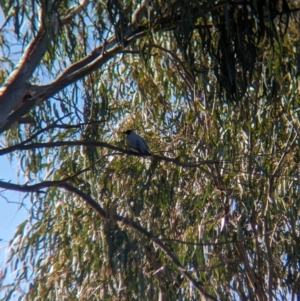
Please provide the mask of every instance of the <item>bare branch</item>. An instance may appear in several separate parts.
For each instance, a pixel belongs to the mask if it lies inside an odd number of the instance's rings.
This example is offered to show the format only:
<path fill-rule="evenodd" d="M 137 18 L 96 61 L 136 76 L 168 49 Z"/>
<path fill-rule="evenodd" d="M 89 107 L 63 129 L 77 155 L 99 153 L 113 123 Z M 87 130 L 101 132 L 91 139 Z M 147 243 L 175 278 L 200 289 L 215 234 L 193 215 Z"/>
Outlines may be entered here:
<path fill-rule="evenodd" d="M 23 144 L 23 143 L 8 147 L 0 150 L 0 156 L 19 150 L 27 150 L 41 148 L 49 148 L 65 146 L 67 147 L 78 146 L 87 146 L 102 147 L 117 151 L 119 151 L 121 155 L 125 154 L 132 155 L 140 157 L 147 157 L 143 155 L 133 151 L 123 149 L 104 142 L 90 141 L 56 141 L 58 142 L 39 143 Z M 199 162 L 181 162 L 176 158 L 171 158 L 153 154 L 148 158 L 154 158 L 163 161 L 172 163 L 179 166 L 186 167 L 194 167 L 196 168 L 206 164 L 213 164 L 220 163 L 220 161 L 212 160 L 203 160 Z"/>

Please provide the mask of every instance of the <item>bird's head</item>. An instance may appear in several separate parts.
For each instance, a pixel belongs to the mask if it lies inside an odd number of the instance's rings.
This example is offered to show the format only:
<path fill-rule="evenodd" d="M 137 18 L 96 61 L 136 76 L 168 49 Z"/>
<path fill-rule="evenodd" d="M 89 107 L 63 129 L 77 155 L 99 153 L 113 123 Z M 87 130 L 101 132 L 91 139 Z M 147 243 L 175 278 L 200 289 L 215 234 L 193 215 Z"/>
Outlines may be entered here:
<path fill-rule="evenodd" d="M 121 133 L 128 135 L 133 131 L 131 130 L 127 130 Z"/>

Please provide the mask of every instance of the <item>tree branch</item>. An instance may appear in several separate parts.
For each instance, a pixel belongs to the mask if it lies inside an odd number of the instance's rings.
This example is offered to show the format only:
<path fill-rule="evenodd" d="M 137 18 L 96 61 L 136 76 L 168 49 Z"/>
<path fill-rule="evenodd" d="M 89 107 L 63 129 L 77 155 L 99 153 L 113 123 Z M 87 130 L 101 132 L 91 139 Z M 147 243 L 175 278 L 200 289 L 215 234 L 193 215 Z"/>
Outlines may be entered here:
<path fill-rule="evenodd" d="M 209 300 L 216 301 L 219 300 L 214 297 L 204 290 L 204 289 L 186 270 L 181 264 L 177 257 L 165 246 L 161 240 L 134 221 L 126 217 L 121 216 L 116 214 L 111 214 L 103 209 L 98 202 L 77 188 L 69 184 L 64 181 L 46 181 L 38 184 L 27 186 L 29 185 L 18 185 L 4 182 L 0 181 L 0 188 L 18 191 L 23 192 L 37 192 L 42 189 L 45 188 L 55 187 L 62 188 L 76 195 L 81 198 L 89 205 L 96 210 L 101 217 L 105 219 L 111 219 L 121 223 L 134 229 L 140 233 L 145 236 L 155 244 L 167 257 L 174 265 L 179 272 L 191 283 L 200 294 Z"/>
<path fill-rule="evenodd" d="M 239 242 L 235 244 L 236 249 L 245 267 L 245 272 L 247 276 L 248 280 L 251 285 L 252 289 L 255 289 L 258 300 L 265 301 L 267 300 L 267 296 L 266 296 L 263 288 L 263 284 L 261 282 L 261 278 L 256 275 L 256 274 L 251 267 L 250 262 L 249 262 L 245 248 L 241 242 Z"/>
<path fill-rule="evenodd" d="M 8 116 L 13 109 L 22 101 L 26 89 L 28 85 L 26 83 L 31 76 L 33 72 L 46 52 L 48 43 L 51 38 L 51 30 L 49 33 L 45 28 L 45 16 L 50 12 L 46 12 L 43 8 L 40 8 L 39 13 L 39 18 L 40 20 L 38 30 L 36 35 L 30 42 L 15 69 L 9 76 L 2 87 L 0 89 L 0 128 L 6 124 Z"/>
<path fill-rule="evenodd" d="M 143 36 L 148 30 L 143 27 L 138 27 L 133 31 L 129 31 L 126 35 L 123 45 L 119 45 L 115 34 L 108 39 L 104 41 L 101 45 L 97 47 L 88 55 L 79 61 L 71 65 L 62 72 L 55 80 L 48 84 L 43 86 L 31 86 L 30 91 L 36 92 L 32 98 L 10 115 L 10 113 L 22 99 L 24 93 L 26 88 L 25 83 L 31 76 L 33 72 L 46 50 L 46 41 L 42 37 L 44 38 L 45 34 L 43 31 L 36 38 L 32 40 L 28 47 L 35 49 L 41 42 L 44 47 L 39 46 L 39 52 L 35 52 L 33 53 L 35 60 L 30 69 L 26 68 L 25 61 L 30 62 L 31 57 L 29 54 L 25 55 L 27 52 L 32 54 L 32 50 L 26 51 L 21 61 L 24 65 L 22 69 L 27 71 L 25 75 L 19 80 L 12 74 L 4 85 L 5 90 L 1 91 L 0 89 L 0 133 L 1 133 L 8 129 L 20 118 L 25 114 L 36 104 L 37 100 L 40 102 L 52 96 L 64 88 L 94 71 L 98 70 L 103 65 L 113 57 L 134 41 L 139 37 Z M 71 14 L 76 12 L 82 8 L 80 4 Z M 7 109 L 3 111 L 1 104 L 7 105 Z M 10 106 L 7 104 L 9 99 L 14 99 Z M 134 14 L 141 9 L 139 7 Z M 66 17 L 65 21 L 69 20 L 69 17 Z M 84 5 L 85 0 L 81 1 Z"/>
<path fill-rule="evenodd" d="M 29 91 L 36 92 L 34 95 L 19 108 L 9 116 L 7 117 L 6 121 L 0 124 L 0 133 L 1 133 L 10 128 L 16 121 L 30 110 L 36 103 L 38 99 L 40 102 L 52 96 L 60 91 L 64 88 L 89 74 L 94 71 L 98 70 L 103 65 L 109 61 L 113 57 L 124 49 L 118 44 L 114 35 L 109 41 L 105 42 L 100 46 L 96 48 L 93 52 L 81 60 L 71 65 L 62 72 L 55 80 L 48 84 L 43 86 L 31 86 Z M 0 103 L 8 100 L 6 98 L 1 97 L 1 89 L 0 92 Z M 133 38 L 128 40 L 127 45 L 135 40 Z M 1 120 L 1 113 L 0 115 L 0 122 Z"/>
<path fill-rule="evenodd" d="M 199 162 L 181 162 L 176 158 L 171 158 L 157 155 L 153 154 L 150 156 L 145 156 L 139 153 L 130 150 L 126 150 L 122 148 L 104 142 L 90 141 L 56 141 L 58 142 L 37 143 L 25 144 L 21 143 L 16 145 L 1 149 L 0 150 L 0 156 L 19 150 L 20 151 L 24 150 L 28 150 L 40 148 L 49 148 L 65 146 L 68 147 L 77 146 L 102 147 L 113 150 L 118 151 L 122 154 L 135 155 L 133 156 L 141 157 L 154 158 L 163 161 L 172 163 L 178 166 L 187 167 L 194 167 L 196 168 L 206 164 L 213 164 L 220 163 L 220 161 L 212 160 L 203 160 Z"/>
<path fill-rule="evenodd" d="M 73 17 L 77 14 L 80 13 L 87 4 L 88 2 L 88 0 L 83 0 L 77 5 L 76 5 L 73 6 L 69 9 L 64 17 L 60 19 L 61 24 L 66 25 L 64 24 L 68 24 Z"/>

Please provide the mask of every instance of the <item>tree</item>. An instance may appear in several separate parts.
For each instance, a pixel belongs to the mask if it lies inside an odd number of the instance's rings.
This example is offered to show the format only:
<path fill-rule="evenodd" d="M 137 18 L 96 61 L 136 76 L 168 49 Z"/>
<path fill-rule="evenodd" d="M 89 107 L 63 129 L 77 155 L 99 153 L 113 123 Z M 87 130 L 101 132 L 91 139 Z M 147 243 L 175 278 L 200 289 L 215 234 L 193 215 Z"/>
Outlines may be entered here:
<path fill-rule="evenodd" d="M 18 158 L 27 183 L 21 185 L 0 181 L 0 188 L 21 191 L 31 201 L 30 216 L 17 229 L 10 243 L 11 254 L 4 275 L 10 268 L 17 271 L 15 283 L 3 283 L 6 301 L 15 296 L 31 300 L 284 300 L 289 292 L 292 299 L 299 298 L 299 159 L 299 26 L 299 1 L 143 1 L 140 5 L 135 1 L 13 1 L 1 3 L 7 19 L 1 29 L 2 63 L 0 105 L 0 130 L 6 142 L 0 150 L 0 154 Z M 153 156 L 146 158 L 125 148 L 121 131 L 134 129 L 147 140 Z M 21 29 L 27 21 L 29 28 L 25 34 Z M 18 57 L 14 54 L 15 49 L 23 54 Z"/>

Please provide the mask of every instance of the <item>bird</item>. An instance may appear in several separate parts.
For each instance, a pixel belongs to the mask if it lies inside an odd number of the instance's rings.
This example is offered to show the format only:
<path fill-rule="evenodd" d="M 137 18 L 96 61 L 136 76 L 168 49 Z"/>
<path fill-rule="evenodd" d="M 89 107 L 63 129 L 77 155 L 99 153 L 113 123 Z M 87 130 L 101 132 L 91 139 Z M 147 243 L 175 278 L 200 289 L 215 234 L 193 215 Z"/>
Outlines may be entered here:
<path fill-rule="evenodd" d="M 144 139 L 133 131 L 134 130 L 125 130 L 127 131 L 123 132 L 122 133 L 127 135 L 126 142 L 128 147 L 139 153 L 143 155 L 150 156 L 151 156 L 151 154 L 147 145 Z"/>

